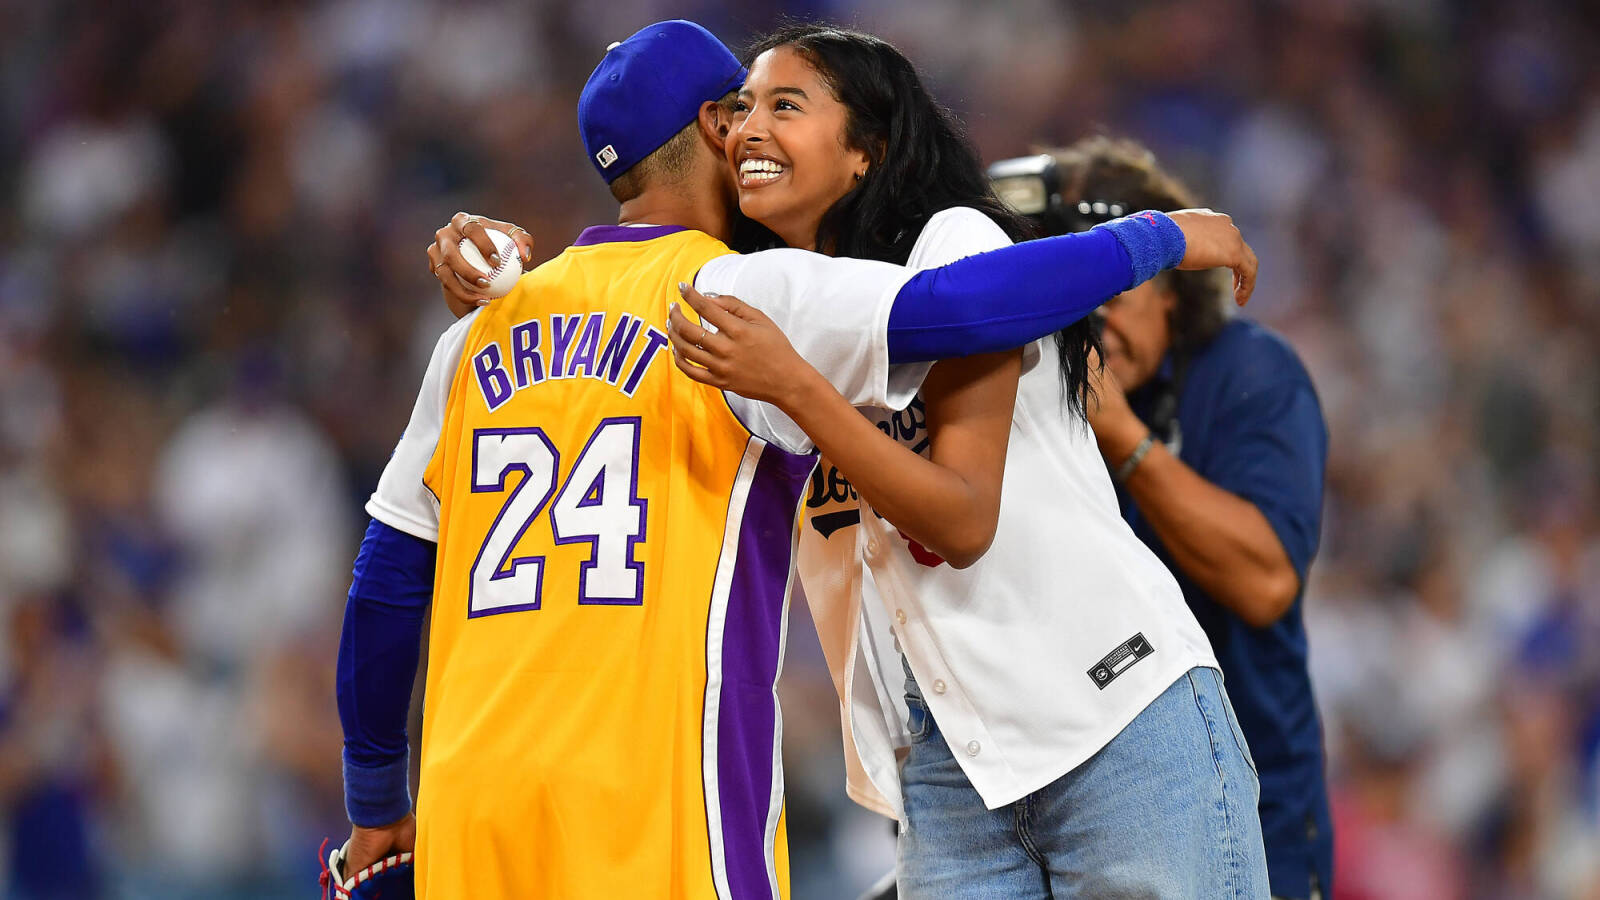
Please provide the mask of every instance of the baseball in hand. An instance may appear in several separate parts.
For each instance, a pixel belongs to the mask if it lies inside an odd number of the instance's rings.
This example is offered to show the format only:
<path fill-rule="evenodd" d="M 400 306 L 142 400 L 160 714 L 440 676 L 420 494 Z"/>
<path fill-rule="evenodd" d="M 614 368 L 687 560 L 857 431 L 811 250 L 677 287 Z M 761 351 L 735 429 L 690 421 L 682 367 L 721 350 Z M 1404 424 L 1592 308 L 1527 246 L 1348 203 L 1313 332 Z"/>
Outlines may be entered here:
<path fill-rule="evenodd" d="M 523 273 L 519 249 L 509 235 L 496 229 L 485 229 L 501 260 L 497 267 L 491 266 L 470 239 L 463 238 L 459 245 L 460 253 L 465 260 L 480 271 L 489 282 L 486 287 L 474 284 L 466 284 L 467 289 L 479 292 L 491 298 L 500 298 L 510 293 Z"/>

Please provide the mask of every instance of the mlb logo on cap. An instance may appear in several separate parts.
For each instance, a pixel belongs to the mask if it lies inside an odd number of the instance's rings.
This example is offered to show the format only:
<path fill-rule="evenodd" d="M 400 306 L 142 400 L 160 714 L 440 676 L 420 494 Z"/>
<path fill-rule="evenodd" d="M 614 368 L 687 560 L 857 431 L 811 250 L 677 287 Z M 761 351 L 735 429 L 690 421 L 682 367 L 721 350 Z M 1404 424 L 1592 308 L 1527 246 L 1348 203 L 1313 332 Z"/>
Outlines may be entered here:
<path fill-rule="evenodd" d="M 648 26 L 623 41 L 611 46 L 586 83 L 578 104 L 579 129 L 587 151 L 608 185 L 696 119 L 702 103 L 718 100 L 742 84 L 747 72 L 730 50 L 702 26 L 683 20 L 669 20 Z"/>

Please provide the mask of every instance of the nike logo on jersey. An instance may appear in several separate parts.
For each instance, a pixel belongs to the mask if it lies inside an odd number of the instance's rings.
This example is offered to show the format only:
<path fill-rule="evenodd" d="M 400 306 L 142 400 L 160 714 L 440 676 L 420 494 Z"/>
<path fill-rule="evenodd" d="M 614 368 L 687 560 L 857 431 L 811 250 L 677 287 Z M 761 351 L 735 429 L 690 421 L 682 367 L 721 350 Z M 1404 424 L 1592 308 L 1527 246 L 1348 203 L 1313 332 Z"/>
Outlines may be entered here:
<path fill-rule="evenodd" d="M 1155 650 L 1142 633 L 1137 633 L 1113 650 L 1087 672 L 1089 676 L 1099 689 L 1103 690 L 1114 680 L 1134 664 L 1152 654 Z"/>
<path fill-rule="evenodd" d="M 506 338 L 509 352 L 495 339 L 473 355 L 473 371 L 488 410 L 495 411 L 519 391 L 546 381 L 582 377 L 606 382 L 631 398 L 645 375 L 668 341 L 667 334 L 631 315 L 622 312 L 608 330 L 605 312 L 555 314 L 514 324 Z M 636 345 L 641 348 L 629 361 Z"/>

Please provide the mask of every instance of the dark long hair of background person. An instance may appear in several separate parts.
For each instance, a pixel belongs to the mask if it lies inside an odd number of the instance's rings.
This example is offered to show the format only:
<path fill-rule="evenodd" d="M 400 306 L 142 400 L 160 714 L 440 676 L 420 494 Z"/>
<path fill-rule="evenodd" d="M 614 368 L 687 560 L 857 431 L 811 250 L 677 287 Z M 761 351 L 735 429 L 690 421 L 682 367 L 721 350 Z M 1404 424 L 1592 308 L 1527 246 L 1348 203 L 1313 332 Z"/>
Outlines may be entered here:
<path fill-rule="evenodd" d="M 746 65 L 768 50 L 790 46 L 809 62 L 847 109 L 846 139 L 851 147 L 865 151 L 873 162 L 858 185 L 834 203 L 819 222 L 817 248 L 835 255 L 905 264 L 920 233 L 934 213 L 957 206 L 975 207 L 997 223 L 1013 241 L 1038 236 L 1033 224 L 1004 205 L 992 191 L 977 151 L 953 116 L 930 97 L 911 62 L 888 42 L 867 34 L 818 23 L 787 24 L 756 40 L 747 52 Z M 1099 348 L 1098 335 L 1087 318 L 1057 333 L 1056 340 L 1068 410 L 1081 419 L 1091 389 L 1088 379 L 1089 353 Z"/>

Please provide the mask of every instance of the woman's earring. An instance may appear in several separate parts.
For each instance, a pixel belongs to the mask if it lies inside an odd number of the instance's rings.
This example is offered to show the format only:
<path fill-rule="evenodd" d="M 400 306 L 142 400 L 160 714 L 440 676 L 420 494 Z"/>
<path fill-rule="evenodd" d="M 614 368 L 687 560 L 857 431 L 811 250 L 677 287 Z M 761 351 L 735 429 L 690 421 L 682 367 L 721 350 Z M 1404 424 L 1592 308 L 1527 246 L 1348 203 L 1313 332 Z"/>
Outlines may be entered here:
<path fill-rule="evenodd" d="M 865 173 L 855 173 L 854 178 L 856 181 L 860 181 Z"/>

